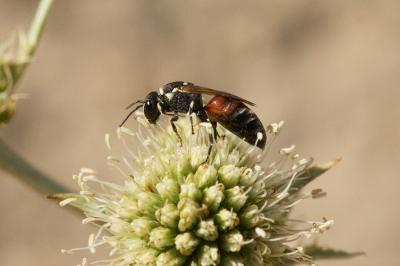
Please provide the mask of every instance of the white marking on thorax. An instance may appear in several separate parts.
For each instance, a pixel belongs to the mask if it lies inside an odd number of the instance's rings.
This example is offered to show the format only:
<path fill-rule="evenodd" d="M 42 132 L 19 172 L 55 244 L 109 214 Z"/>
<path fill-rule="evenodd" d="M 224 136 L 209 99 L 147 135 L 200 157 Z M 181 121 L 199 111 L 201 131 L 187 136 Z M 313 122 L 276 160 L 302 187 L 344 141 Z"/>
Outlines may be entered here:
<path fill-rule="evenodd" d="M 175 93 L 166 93 L 165 96 L 169 99 L 167 100 L 171 100 L 173 98 L 174 94 Z"/>
<path fill-rule="evenodd" d="M 160 95 L 164 95 L 164 91 L 162 87 L 159 88 Z"/>

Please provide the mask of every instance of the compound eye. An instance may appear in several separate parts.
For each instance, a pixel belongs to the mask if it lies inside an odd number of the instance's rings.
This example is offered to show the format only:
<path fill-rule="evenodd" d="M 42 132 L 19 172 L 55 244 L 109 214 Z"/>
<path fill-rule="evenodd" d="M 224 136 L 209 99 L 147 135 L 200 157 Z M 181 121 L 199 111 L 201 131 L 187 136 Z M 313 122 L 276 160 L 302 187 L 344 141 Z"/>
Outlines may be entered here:
<path fill-rule="evenodd" d="M 144 113 L 146 117 L 150 123 L 155 123 L 159 116 L 160 116 L 160 112 L 157 107 L 157 102 L 155 101 L 149 100 L 147 101 L 146 102 L 144 108 Z"/>
<path fill-rule="evenodd" d="M 148 107 L 150 109 L 156 109 L 157 107 L 157 102 L 155 101 L 146 101 L 146 107 Z"/>

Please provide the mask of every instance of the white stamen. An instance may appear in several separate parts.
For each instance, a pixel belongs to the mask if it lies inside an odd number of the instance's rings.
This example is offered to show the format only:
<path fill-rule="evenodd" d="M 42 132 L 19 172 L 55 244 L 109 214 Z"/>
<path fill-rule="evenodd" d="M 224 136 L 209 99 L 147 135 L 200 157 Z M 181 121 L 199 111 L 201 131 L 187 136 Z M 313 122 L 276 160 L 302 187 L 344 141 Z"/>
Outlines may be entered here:
<path fill-rule="evenodd" d="M 65 206 L 77 200 L 76 198 L 67 198 L 67 199 L 60 201 L 59 204 L 61 207 Z"/>
<path fill-rule="evenodd" d="M 291 147 L 283 148 L 281 149 L 280 152 L 281 155 L 288 155 L 292 153 L 295 149 L 297 147 L 294 145 L 289 146 Z"/>
<path fill-rule="evenodd" d="M 110 136 L 111 135 L 107 133 L 106 135 L 105 133 L 105 141 L 106 147 L 109 148 L 107 149 L 111 151 Z"/>
<path fill-rule="evenodd" d="M 132 136 L 135 136 L 135 133 L 131 130 L 125 127 L 120 127 L 121 134 L 122 133 Z"/>
<path fill-rule="evenodd" d="M 90 234 L 89 237 L 88 242 L 88 246 L 91 253 L 94 254 L 96 251 L 94 247 L 94 236 L 95 238 L 94 234 Z"/>
<path fill-rule="evenodd" d="M 80 173 L 85 174 L 94 174 L 96 173 L 95 170 L 88 168 L 81 168 L 80 171 Z"/>

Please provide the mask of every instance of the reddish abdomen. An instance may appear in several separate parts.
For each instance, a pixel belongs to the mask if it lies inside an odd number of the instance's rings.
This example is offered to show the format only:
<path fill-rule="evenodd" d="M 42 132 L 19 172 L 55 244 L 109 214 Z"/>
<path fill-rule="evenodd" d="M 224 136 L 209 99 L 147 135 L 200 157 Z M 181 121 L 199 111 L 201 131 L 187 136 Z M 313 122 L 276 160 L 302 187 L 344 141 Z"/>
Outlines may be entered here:
<path fill-rule="evenodd" d="M 239 101 L 227 98 L 228 97 L 220 96 L 214 96 L 208 103 L 205 108 L 209 118 L 211 121 L 220 122 L 217 120 L 228 118 L 235 110 L 240 103 Z"/>
<path fill-rule="evenodd" d="M 234 134 L 251 144 L 263 149 L 266 143 L 266 133 L 262 123 L 252 110 L 248 108 L 245 104 L 237 100 L 221 96 L 214 96 L 205 107 L 205 109 L 210 121 L 217 122 Z"/>

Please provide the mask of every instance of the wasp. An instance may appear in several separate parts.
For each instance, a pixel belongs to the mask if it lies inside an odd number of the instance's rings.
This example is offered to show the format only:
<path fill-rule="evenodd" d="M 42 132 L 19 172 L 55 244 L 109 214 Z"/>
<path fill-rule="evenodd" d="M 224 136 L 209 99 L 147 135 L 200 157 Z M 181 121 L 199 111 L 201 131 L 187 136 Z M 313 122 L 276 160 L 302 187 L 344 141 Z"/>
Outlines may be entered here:
<path fill-rule="evenodd" d="M 144 100 L 140 100 L 130 104 L 127 109 L 136 106 L 126 117 L 120 125 L 121 127 L 134 112 L 143 107 L 144 114 L 149 123 L 155 124 L 159 118 L 161 114 L 166 115 L 171 117 L 170 122 L 173 129 L 181 142 L 182 141 L 175 124 L 181 114 L 190 114 L 195 113 L 201 122 L 207 122 L 211 123 L 213 130 L 213 137 L 211 145 L 218 135 L 217 129 L 217 124 L 219 124 L 248 143 L 258 147 L 264 149 L 266 142 L 266 133 L 263 124 L 253 111 L 246 105 L 255 106 L 255 104 L 238 96 L 226 92 L 195 85 L 192 83 L 180 81 L 175 81 L 164 85 L 159 90 L 159 92 L 151 91 Z M 215 96 L 204 105 L 202 94 Z M 192 116 L 190 116 L 192 128 L 192 133 L 194 133 Z"/>

